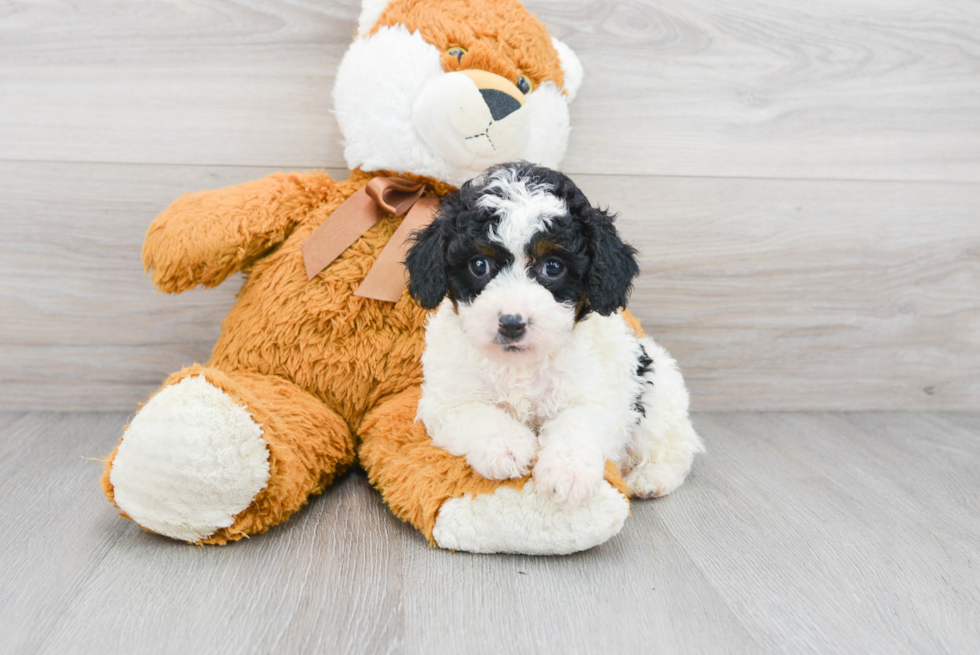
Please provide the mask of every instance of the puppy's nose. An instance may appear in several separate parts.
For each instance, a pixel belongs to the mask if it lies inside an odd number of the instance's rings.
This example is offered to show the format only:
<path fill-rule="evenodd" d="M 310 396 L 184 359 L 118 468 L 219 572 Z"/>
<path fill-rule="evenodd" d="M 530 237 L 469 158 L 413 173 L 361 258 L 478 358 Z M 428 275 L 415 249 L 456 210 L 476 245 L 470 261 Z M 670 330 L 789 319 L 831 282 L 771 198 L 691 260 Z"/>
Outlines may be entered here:
<path fill-rule="evenodd" d="M 521 315 L 501 315 L 499 319 L 499 333 L 504 337 L 510 340 L 518 340 L 524 336 L 526 324 Z"/>

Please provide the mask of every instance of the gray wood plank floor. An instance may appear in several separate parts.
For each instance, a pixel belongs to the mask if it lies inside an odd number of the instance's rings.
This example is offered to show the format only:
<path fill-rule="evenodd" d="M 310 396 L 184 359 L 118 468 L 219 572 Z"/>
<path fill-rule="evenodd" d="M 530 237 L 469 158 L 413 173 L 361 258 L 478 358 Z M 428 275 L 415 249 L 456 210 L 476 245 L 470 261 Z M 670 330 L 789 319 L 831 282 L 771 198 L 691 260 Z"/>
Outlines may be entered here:
<path fill-rule="evenodd" d="M 0 413 L 0 559 L 0 653 L 167 653 L 190 652 L 282 653 L 617 652 L 686 653 L 980 653 L 980 414 L 699 414 L 694 421 L 710 446 L 686 485 L 669 498 L 637 504 L 621 535 L 591 552 L 563 558 L 465 555 L 430 549 L 418 534 L 392 517 L 360 473 L 349 474 L 290 522 L 262 536 L 222 548 L 187 546 L 148 534 L 116 516 L 96 487 L 101 465 L 89 458 L 104 455 L 129 417 L 118 413 Z"/>

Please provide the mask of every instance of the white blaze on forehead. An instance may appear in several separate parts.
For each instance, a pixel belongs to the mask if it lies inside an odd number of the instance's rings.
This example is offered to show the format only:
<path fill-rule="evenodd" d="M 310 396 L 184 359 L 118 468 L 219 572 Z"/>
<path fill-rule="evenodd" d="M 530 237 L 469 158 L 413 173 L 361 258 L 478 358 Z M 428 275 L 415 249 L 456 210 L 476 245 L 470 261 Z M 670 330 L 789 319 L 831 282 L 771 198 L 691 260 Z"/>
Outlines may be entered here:
<path fill-rule="evenodd" d="M 526 258 L 526 248 L 533 236 L 549 227 L 553 218 L 567 214 L 568 210 L 564 201 L 553 194 L 552 185 L 536 183 L 519 177 L 518 171 L 511 169 L 502 169 L 491 174 L 485 187 L 486 191 L 496 191 L 499 195 L 488 193 L 476 201 L 479 207 L 490 210 L 501 219 L 489 235 L 490 239 L 501 244 L 511 252 L 519 262 Z"/>

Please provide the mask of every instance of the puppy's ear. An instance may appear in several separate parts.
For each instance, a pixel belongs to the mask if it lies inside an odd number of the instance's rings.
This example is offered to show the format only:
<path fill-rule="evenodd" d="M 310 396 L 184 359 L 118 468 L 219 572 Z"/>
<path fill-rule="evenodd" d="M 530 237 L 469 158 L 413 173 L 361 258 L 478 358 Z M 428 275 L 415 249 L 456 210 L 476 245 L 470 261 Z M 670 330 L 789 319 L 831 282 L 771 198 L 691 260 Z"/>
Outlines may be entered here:
<path fill-rule="evenodd" d="M 633 280 L 640 272 L 636 258 L 636 249 L 621 240 L 613 223 L 614 217 L 603 210 L 591 207 L 586 222 L 591 231 L 590 246 L 591 263 L 587 279 L 587 290 L 589 306 L 600 315 L 608 316 L 627 304 Z"/>
<path fill-rule="evenodd" d="M 446 295 L 448 288 L 445 253 L 445 236 L 448 225 L 448 219 L 438 214 L 434 221 L 426 227 L 414 233 L 412 238 L 414 242 L 407 254 L 405 264 L 410 276 L 408 288 L 411 296 L 421 307 L 427 310 L 435 309 Z"/>

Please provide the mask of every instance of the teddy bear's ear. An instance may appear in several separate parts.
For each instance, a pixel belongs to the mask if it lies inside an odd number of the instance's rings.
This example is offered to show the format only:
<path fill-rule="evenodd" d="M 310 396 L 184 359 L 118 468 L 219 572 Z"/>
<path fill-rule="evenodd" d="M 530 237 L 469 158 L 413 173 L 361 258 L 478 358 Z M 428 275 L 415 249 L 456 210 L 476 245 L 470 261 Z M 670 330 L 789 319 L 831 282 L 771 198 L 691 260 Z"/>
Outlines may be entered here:
<path fill-rule="evenodd" d="M 580 62 L 577 56 L 568 45 L 553 36 L 552 43 L 559 56 L 564 78 L 564 89 L 566 92 L 566 99 L 569 104 L 574 100 L 581 85 L 584 75 L 584 71 Z"/>
<path fill-rule="evenodd" d="M 388 4 L 390 0 L 363 0 L 360 14 L 358 22 L 357 36 L 361 37 L 366 36 L 377 23 Z"/>

